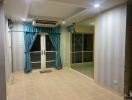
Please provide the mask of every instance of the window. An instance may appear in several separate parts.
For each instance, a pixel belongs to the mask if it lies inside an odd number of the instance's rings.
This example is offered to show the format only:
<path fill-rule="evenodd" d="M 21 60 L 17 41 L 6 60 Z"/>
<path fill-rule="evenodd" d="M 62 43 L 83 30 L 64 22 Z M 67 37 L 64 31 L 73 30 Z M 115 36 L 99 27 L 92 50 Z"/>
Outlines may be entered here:
<path fill-rule="evenodd" d="M 93 34 L 72 34 L 72 63 L 79 63 L 88 62 L 92 62 L 93 60 Z"/>

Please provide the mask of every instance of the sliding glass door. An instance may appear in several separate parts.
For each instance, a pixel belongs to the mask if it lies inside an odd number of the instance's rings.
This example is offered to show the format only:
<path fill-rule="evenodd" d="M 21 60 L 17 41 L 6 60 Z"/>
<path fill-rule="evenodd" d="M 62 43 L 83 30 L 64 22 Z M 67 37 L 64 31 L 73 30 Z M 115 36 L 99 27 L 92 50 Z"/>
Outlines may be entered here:
<path fill-rule="evenodd" d="M 56 52 L 49 38 L 49 36 L 43 33 L 40 35 L 39 34 L 30 52 L 31 57 L 31 61 L 33 69 L 43 69 L 51 67 L 54 67 L 55 65 L 55 60 Z"/>
<path fill-rule="evenodd" d="M 77 34 L 72 34 L 72 59 L 71 57 L 72 61 L 71 68 L 72 68 L 77 71 L 91 78 L 94 78 L 94 73 L 93 58 L 93 34 L 83 34 L 75 33 Z"/>
<path fill-rule="evenodd" d="M 72 34 L 72 63 L 79 63 L 88 62 L 92 62 L 93 60 L 93 34 Z"/>

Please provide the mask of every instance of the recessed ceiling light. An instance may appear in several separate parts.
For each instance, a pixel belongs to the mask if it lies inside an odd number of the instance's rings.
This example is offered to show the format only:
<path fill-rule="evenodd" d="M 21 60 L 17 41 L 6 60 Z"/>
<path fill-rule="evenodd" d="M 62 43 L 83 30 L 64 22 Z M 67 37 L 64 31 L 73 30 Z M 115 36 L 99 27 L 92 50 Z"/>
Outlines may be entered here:
<path fill-rule="evenodd" d="M 62 20 L 62 24 L 65 24 L 67 22 L 63 21 Z"/>
<path fill-rule="evenodd" d="M 100 7 L 100 4 L 95 4 L 94 7 L 96 8 Z"/>

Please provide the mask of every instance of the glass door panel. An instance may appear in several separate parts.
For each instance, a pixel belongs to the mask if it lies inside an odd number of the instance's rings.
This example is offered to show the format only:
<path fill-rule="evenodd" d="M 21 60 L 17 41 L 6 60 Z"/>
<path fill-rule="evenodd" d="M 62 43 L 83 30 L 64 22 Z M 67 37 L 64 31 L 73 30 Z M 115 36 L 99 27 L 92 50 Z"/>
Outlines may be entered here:
<path fill-rule="evenodd" d="M 83 52 L 83 56 L 84 54 L 83 58 L 83 62 L 92 62 L 93 60 L 93 51 L 85 51 L 87 52 Z"/>
<path fill-rule="evenodd" d="M 72 53 L 72 63 L 82 63 L 82 52 L 74 52 L 76 53 Z"/>
<path fill-rule="evenodd" d="M 72 34 L 72 63 L 79 63 L 88 62 L 92 62 L 93 60 L 93 34 Z"/>
<path fill-rule="evenodd" d="M 93 34 L 84 34 L 83 49 L 83 51 L 93 51 Z"/>
<path fill-rule="evenodd" d="M 30 51 L 31 63 L 33 69 L 40 69 L 41 67 L 41 53 L 40 49 L 41 45 L 40 40 L 40 35 L 38 35 Z"/>
<path fill-rule="evenodd" d="M 45 52 L 46 48 L 46 43 L 45 34 L 41 34 L 41 70 L 45 70 L 46 68 L 46 56 Z"/>
<path fill-rule="evenodd" d="M 47 68 L 52 67 L 56 66 L 55 65 L 55 61 L 56 53 L 55 48 L 54 48 L 50 39 L 48 35 L 46 35 L 46 66 Z"/>
<path fill-rule="evenodd" d="M 83 47 L 82 49 L 83 45 L 83 39 L 82 41 L 83 37 L 82 39 L 82 34 L 78 34 L 74 37 L 75 39 L 75 51 L 82 51 Z"/>
<path fill-rule="evenodd" d="M 55 61 L 56 53 L 55 48 L 54 48 L 50 39 L 49 36 L 44 33 L 40 33 L 42 34 L 38 35 L 32 47 L 30 52 L 31 60 L 32 68 L 35 69 L 39 69 L 41 68 L 43 70 L 50 67 L 54 67 L 55 65 Z"/>

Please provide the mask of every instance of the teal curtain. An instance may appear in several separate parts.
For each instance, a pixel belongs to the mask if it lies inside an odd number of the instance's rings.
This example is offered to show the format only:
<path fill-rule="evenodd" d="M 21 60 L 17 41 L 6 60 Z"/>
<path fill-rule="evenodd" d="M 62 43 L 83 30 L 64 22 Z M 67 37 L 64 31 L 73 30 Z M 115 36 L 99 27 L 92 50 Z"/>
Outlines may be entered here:
<path fill-rule="evenodd" d="M 61 69 L 62 67 L 60 53 L 60 31 L 61 27 L 59 26 L 53 28 L 43 27 L 36 27 L 32 26 L 32 23 L 24 23 L 24 30 L 25 36 L 24 34 L 25 44 L 25 67 L 24 72 L 27 73 L 31 71 L 32 71 L 31 61 L 30 56 L 30 50 L 32 47 L 36 38 L 38 33 L 48 33 L 51 41 L 53 45 L 56 50 L 57 54 L 56 52 L 56 60 L 55 65 L 57 69 Z"/>
<path fill-rule="evenodd" d="M 27 73 L 31 71 L 32 69 L 31 65 L 30 52 L 31 49 L 37 36 L 37 33 L 31 32 L 25 32 L 24 36 L 25 44 L 25 65 L 24 72 Z"/>
<path fill-rule="evenodd" d="M 11 29 L 13 28 L 13 21 L 10 19 L 8 19 L 8 28 Z"/>
<path fill-rule="evenodd" d="M 60 54 L 60 35 L 59 34 L 55 35 L 57 34 L 49 34 L 49 37 L 56 51 L 56 60 L 55 65 L 57 69 L 61 69 L 62 67 L 61 59 Z"/>
<path fill-rule="evenodd" d="M 75 23 L 73 23 L 73 24 L 67 27 L 67 30 L 71 33 L 76 34 L 75 25 Z"/>

